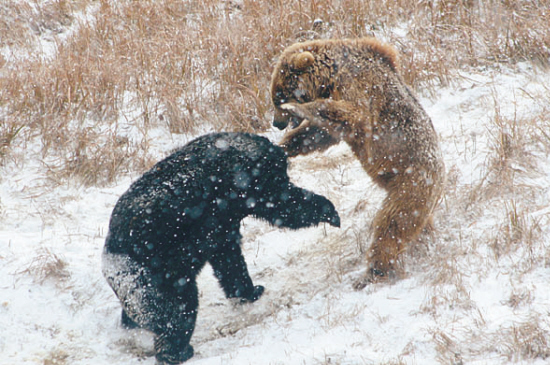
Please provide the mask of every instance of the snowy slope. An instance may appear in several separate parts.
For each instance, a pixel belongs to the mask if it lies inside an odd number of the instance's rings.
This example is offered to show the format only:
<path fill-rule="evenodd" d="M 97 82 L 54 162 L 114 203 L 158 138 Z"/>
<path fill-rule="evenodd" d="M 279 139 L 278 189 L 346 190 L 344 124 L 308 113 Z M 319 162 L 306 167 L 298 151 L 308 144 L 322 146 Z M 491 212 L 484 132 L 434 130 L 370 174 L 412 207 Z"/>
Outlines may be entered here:
<path fill-rule="evenodd" d="M 464 74 L 455 87 L 443 88 L 436 99 L 422 101 L 440 134 L 451 181 L 445 199 L 437 213 L 437 233 L 431 243 L 421 244 L 406 255 L 407 277 L 394 283 L 376 284 L 355 292 L 351 285 L 364 271 L 363 253 L 368 239 L 368 225 L 384 194 L 376 189 L 343 143 L 324 153 L 292 160 L 290 175 L 295 183 L 329 197 L 337 207 L 343 220 L 341 229 L 325 226 L 293 232 L 277 229 L 250 218 L 243 223 L 244 249 L 254 282 L 266 286 L 265 294 L 257 303 L 242 305 L 225 300 L 208 266 L 198 280 L 201 293 L 198 321 L 192 341 L 196 354 L 188 364 L 376 364 L 383 363 L 434 364 L 441 363 L 500 364 L 509 362 L 545 364 L 544 355 L 530 362 L 529 352 L 541 351 L 549 357 L 550 269 L 549 258 L 550 176 L 547 156 L 533 146 L 533 163 L 538 166 L 536 173 L 517 173 L 517 183 L 532 187 L 529 194 L 479 199 L 465 205 L 463 195 L 481 183 L 490 158 L 496 98 L 501 116 L 508 118 L 536 116 L 542 110 L 532 98 L 545 92 L 550 75 L 526 67 L 495 73 Z M 25 164 L 4 166 L 0 190 L 1 213 L 0 229 L 0 364 L 153 364 L 151 334 L 138 330 L 127 331 L 119 327 L 119 305 L 100 273 L 100 255 L 113 205 L 137 175 L 122 179 L 110 188 L 46 187 L 44 166 L 30 154 Z M 538 238 L 529 244 L 521 241 L 498 257 L 489 243 L 497 240 L 507 218 L 502 206 L 513 200 L 526 211 L 525 220 L 537 222 Z M 192 136 L 176 140 L 159 135 L 158 158 Z M 268 137 L 276 141 L 281 133 L 271 132 Z"/>

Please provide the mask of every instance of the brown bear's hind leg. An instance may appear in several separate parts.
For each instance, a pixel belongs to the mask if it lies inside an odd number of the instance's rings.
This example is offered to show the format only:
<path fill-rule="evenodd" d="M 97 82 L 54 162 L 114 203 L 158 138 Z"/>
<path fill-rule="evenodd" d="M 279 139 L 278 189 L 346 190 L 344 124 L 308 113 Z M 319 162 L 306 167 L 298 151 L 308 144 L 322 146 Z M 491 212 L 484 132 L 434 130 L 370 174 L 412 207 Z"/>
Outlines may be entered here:
<path fill-rule="evenodd" d="M 400 193 L 394 193 L 390 192 L 384 201 L 382 207 L 373 220 L 374 238 L 369 253 L 369 264 L 370 274 L 374 277 L 387 277 L 398 276 L 397 267 L 397 262 L 400 256 L 406 249 L 408 243 L 416 239 L 430 220 L 430 216 L 433 205 L 430 200 L 425 198 L 426 191 L 421 192 L 414 189 L 400 189 Z"/>

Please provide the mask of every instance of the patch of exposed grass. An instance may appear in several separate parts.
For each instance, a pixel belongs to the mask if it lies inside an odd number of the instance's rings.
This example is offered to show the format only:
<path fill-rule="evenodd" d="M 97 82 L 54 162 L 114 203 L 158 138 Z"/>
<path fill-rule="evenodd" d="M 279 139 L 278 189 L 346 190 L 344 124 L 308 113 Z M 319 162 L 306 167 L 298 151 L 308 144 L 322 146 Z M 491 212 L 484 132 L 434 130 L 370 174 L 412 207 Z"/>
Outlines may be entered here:
<path fill-rule="evenodd" d="M 41 248 L 25 269 L 18 272 L 17 275 L 25 274 L 33 277 L 36 282 L 43 285 L 46 281 L 50 280 L 57 285 L 59 285 L 70 278 L 70 273 L 67 268 L 68 264 L 63 258 L 56 254 L 45 248 Z"/>

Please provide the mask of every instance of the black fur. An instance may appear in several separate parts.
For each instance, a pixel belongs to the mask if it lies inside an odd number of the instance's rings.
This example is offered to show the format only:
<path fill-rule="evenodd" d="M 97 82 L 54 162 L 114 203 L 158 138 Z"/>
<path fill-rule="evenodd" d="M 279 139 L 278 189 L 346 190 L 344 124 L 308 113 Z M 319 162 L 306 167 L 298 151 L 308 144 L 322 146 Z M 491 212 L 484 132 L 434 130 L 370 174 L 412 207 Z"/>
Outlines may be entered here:
<path fill-rule="evenodd" d="M 194 355 L 189 342 L 194 329 L 198 305 L 198 292 L 195 278 L 206 262 L 210 263 L 227 297 L 240 298 L 244 301 L 256 301 L 263 292 L 263 287 L 253 285 L 240 246 L 241 236 L 239 232 L 241 220 L 250 215 L 266 220 L 276 226 L 297 229 L 325 222 L 339 227 L 339 217 L 332 203 L 323 197 L 297 187 L 290 182 L 287 173 L 287 159 L 282 149 L 260 136 L 241 133 L 216 133 L 199 137 L 157 164 L 132 185 L 121 197 L 113 210 L 103 256 L 103 273 L 123 305 L 123 325 L 130 328 L 138 326 L 155 332 L 156 357 L 160 363 L 180 363 Z"/>

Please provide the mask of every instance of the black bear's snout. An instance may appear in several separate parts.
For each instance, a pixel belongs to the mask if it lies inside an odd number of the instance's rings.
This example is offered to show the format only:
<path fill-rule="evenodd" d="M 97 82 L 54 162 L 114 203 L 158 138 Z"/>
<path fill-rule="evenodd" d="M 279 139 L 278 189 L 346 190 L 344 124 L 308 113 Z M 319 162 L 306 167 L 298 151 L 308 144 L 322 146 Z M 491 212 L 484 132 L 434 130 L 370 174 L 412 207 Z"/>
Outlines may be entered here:
<path fill-rule="evenodd" d="M 330 201 L 324 198 L 322 199 L 326 200 L 321 209 L 322 215 L 321 213 L 320 221 L 328 223 L 332 226 L 339 228 L 340 226 L 340 219 L 339 215 L 334 206 Z"/>
<path fill-rule="evenodd" d="M 335 210 L 332 215 L 328 215 L 326 219 L 327 219 L 327 223 L 328 223 L 332 226 L 339 228 L 340 228 L 340 218 L 337 212 Z"/>

